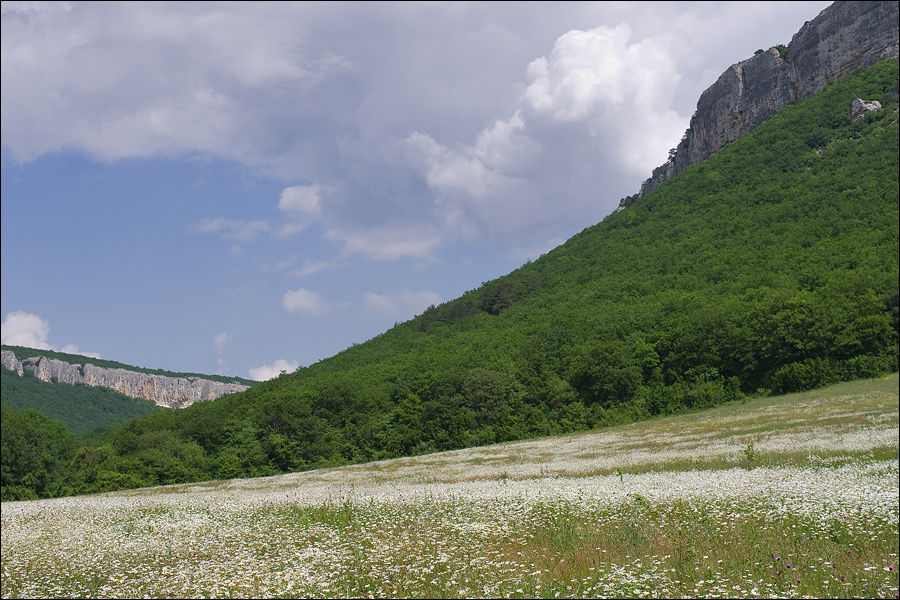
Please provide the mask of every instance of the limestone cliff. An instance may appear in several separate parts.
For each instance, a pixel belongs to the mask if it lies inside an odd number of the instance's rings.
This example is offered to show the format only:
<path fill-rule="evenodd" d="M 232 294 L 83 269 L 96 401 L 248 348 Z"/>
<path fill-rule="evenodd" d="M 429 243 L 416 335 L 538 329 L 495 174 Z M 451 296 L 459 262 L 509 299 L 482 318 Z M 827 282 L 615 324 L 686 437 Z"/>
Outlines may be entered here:
<path fill-rule="evenodd" d="M 0 353 L 0 361 L 2 367 L 15 372 L 20 376 L 27 372 L 31 373 L 40 380 L 50 383 L 56 382 L 106 387 L 129 396 L 150 399 L 158 405 L 173 408 L 182 408 L 199 401 L 216 399 L 226 394 L 247 390 L 248 386 L 235 383 L 226 383 L 204 379 L 199 377 L 172 377 L 145 373 L 118 368 L 110 368 L 98 367 L 88 362 L 84 364 L 72 364 L 61 360 L 40 356 L 18 360 L 14 352 L 5 350 Z"/>
<path fill-rule="evenodd" d="M 646 180 L 638 193 L 621 200 L 619 210 L 650 191 L 667 179 L 676 176 L 692 165 L 702 162 L 723 146 L 752 131 L 764 121 L 790 103 L 812 96 L 828 84 L 860 68 L 866 68 L 885 58 L 897 58 L 900 45 L 898 33 L 898 1 L 873 2 L 854 1 L 850 2 L 835 2 L 797 32 L 786 49 L 774 47 L 732 66 L 721 75 L 716 82 L 701 94 L 689 128 L 666 164 L 656 169 L 651 177 Z"/>

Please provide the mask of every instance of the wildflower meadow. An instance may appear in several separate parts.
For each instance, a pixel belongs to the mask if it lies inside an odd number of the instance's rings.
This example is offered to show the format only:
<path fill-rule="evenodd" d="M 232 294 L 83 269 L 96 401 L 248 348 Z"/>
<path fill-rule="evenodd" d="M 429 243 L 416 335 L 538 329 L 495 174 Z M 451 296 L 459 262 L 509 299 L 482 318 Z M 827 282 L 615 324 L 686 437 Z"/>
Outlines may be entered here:
<path fill-rule="evenodd" d="M 700 412 L 575 435 L 513 443 L 256 479 L 216 481 L 88 496 L 2 503 L 2 597 L 23 597 L 898 597 L 898 376 L 847 383 L 807 393 L 737 402 Z"/>

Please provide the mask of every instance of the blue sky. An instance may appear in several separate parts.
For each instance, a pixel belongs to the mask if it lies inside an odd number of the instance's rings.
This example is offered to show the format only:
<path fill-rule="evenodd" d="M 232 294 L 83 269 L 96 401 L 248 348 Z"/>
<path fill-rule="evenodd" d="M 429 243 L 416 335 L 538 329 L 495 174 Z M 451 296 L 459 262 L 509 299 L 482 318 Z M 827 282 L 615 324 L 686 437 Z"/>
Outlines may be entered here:
<path fill-rule="evenodd" d="M 816 16 L 828 2 L 664 3 L 151 3 L 2 3 L 2 342 L 84 353 L 148 367 L 264 378 L 332 355 L 532 259 L 610 213 L 678 143 L 701 93 L 728 66 L 774 44 L 787 43 L 803 22 Z"/>

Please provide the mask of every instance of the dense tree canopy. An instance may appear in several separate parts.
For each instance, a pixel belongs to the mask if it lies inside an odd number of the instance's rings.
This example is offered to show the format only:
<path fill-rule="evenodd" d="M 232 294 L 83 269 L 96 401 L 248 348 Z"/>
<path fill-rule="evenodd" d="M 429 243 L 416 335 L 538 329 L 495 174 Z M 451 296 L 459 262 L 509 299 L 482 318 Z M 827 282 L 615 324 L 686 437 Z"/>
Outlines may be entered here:
<path fill-rule="evenodd" d="M 34 409 L 51 418 L 62 423 L 71 433 L 80 434 L 102 427 L 121 424 L 133 418 L 163 409 L 150 400 L 130 397 L 105 387 L 44 382 L 26 372 L 22 377 L 4 369 L 0 373 L 0 400 L 4 407 L 17 410 Z"/>

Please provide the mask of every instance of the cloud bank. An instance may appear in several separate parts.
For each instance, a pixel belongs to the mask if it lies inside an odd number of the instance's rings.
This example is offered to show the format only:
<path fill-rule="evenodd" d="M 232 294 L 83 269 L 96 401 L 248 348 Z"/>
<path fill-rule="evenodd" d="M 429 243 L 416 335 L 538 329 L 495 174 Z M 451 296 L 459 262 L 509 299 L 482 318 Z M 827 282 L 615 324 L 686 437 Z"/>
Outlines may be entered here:
<path fill-rule="evenodd" d="M 2 26 L 3 147 L 8 156 L 20 162 L 63 150 L 77 150 L 103 161 L 131 158 L 206 155 L 227 159 L 298 183 L 286 187 L 277 202 L 285 221 L 272 229 L 285 238 L 298 234 L 313 220 L 323 220 L 330 239 L 346 240 L 346 251 L 383 260 L 430 253 L 440 242 L 473 235 L 520 239 L 541 228 L 569 229 L 591 223 L 614 208 L 619 197 L 631 192 L 679 140 L 699 93 L 726 65 L 698 55 L 701 47 L 713 57 L 732 44 L 730 63 L 748 56 L 767 40 L 741 41 L 741 35 L 723 36 L 724 24 L 740 19 L 748 28 L 762 22 L 788 39 L 797 26 L 788 20 L 771 25 L 771 3 L 734 3 L 509 5 L 471 4 L 355 5 L 351 14 L 340 4 L 279 3 L 260 5 L 233 3 L 76 4 L 4 2 Z M 270 227 L 261 220 L 242 222 L 220 216 L 198 224 L 196 229 L 247 242 Z M 395 227 L 395 248 L 382 252 L 357 232 L 368 227 Z M 779 2 L 779 15 L 811 14 L 815 6 Z M 412 232 L 432 228 L 430 245 Z"/>
<path fill-rule="evenodd" d="M 601 218 L 654 167 L 677 141 L 690 115 L 671 108 L 692 43 L 686 35 L 670 31 L 634 33 L 627 24 L 574 28 L 566 24 L 618 20 L 626 15 L 618 6 L 543 8 L 536 6 L 509 7 L 473 5 L 358 6 L 350 20 L 341 5 L 273 4 L 3 4 L 3 145 L 7 158 L 24 162 L 49 153 L 73 150 L 106 162 L 127 158 L 203 156 L 222 158 L 292 182 L 272 201 L 281 216 L 239 219 L 224 215 L 206 217 L 189 229 L 246 244 L 264 233 L 288 239 L 321 222 L 324 240 L 343 243 L 342 254 L 378 260 L 429 259 L 447 242 L 474 237 L 522 242 L 540 229 L 572 230 Z M 360 23 L 370 23 L 368 37 L 358 35 Z"/>

